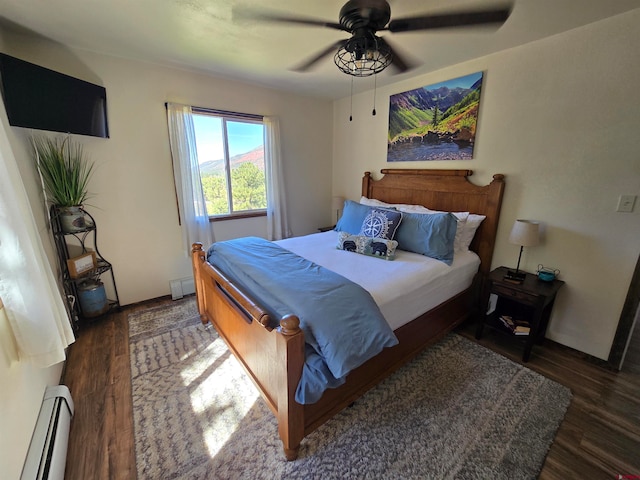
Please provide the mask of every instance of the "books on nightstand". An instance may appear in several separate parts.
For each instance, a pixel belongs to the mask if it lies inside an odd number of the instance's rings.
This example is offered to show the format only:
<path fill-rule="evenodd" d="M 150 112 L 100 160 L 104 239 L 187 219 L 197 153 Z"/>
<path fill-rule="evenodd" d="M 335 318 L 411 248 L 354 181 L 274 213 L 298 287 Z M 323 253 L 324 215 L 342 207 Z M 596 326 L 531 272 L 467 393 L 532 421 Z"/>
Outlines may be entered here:
<path fill-rule="evenodd" d="M 500 315 L 499 319 L 502 325 L 509 331 L 515 335 L 529 335 L 530 331 L 530 327 L 528 322 L 524 320 L 514 320 L 511 316 L 505 315 Z"/>

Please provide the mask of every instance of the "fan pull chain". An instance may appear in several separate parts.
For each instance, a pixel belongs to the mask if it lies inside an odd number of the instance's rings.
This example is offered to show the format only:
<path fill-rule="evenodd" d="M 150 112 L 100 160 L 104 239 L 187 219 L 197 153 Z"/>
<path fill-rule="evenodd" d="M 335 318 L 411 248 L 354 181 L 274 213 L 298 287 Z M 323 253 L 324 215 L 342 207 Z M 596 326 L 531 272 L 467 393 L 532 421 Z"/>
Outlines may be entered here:
<path fill-rule="evenodd" d="M 372 116 L 375 116 L 376 114 L 376 110 L 375 106 L 376 100 L 377 80 L 377 74 L 374 74 L 374 98 L 373 105 Z"/>
<path fill-rule="evenodd" d="M 351 84 L 350 103 L 350 115 L 349 120 L 351 123 L 352 119 L 352 114 L 353 88 L 353 76 L 351 76 Z"/>

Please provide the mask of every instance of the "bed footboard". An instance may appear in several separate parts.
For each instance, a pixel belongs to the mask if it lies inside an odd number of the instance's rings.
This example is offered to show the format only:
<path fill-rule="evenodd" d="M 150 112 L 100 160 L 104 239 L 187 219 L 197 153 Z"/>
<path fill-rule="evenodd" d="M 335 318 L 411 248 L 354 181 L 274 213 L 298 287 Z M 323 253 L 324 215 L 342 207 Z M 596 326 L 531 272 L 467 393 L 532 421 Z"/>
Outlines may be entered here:
<path fill-rule="evenodd" d="M 304 335 L 299 326 L 299 319 L 294 315 L 284 316 L 278 329 L 271 328 L 268 313 L 235 286 L 224 274 L 208 263 L 201 243 L 194 243 L 192 247 L 192 261 L 199 314 L 203 323 L 211 323 L 250 377 L 277 418 L 279 434 L 282 441 L 285 455 L 288 460 L 293 460 L 297 457 L 300 443 L 304 435 L 304 408 L 295 401 L 295 392 L 301 376 L 304 360 Z"/>

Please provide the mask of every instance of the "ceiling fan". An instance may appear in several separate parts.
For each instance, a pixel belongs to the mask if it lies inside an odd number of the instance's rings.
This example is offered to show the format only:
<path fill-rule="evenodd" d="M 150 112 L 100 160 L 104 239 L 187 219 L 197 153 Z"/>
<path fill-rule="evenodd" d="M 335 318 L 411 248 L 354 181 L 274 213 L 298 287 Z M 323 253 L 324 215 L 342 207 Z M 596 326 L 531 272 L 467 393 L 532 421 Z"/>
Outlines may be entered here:
<path fill-rule="evenodd" d="M 479 10 L 422 15 L 391 20 L 391 9 L 387 0 L 348 0 L 340 10 L 338 23 L 262 10 L 249 10 L 239 7 L 233 8 L 234 19 L 247 19 L 325 27 L 348 32 L 352 36 L 334 43 L 294 68 L 297 71 L 306 71 L 320 60 L 334 52 L 334 61 L 341 71 L 352 76 L 363 77 L 379 73 L 392 64 L 401 74 L 414 66 L 401 56 L 386 39 L 375 34 L 381 31 L 388 31 L 392 33 L 492 24 L 500 25 L 506 21 L 511 11 L 511 6 L 502 6 Z"/>

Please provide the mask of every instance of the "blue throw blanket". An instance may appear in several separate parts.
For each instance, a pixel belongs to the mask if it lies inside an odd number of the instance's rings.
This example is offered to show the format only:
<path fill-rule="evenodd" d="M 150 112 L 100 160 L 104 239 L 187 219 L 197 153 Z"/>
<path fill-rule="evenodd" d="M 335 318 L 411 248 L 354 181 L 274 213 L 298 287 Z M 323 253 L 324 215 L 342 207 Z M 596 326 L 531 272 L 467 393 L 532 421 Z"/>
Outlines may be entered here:
<path fill-rule="evenodd" d="M 273 243 L 257 237 L 248 237 L 215 243 L 208 249 L 207 260 L 249 293 L 276 320 L 287 314 L 297 314 L 306 340 L 306 357 L 301 380 L 296 390 L 296 401 L 302 404 L 315 403 L 325 390 L 343 384 L 349 372 L 380 352 L 384 348 L 396 345 L 398 341 L 370 294 L 360 286 L 329 270 L 313 263 Z"/>

